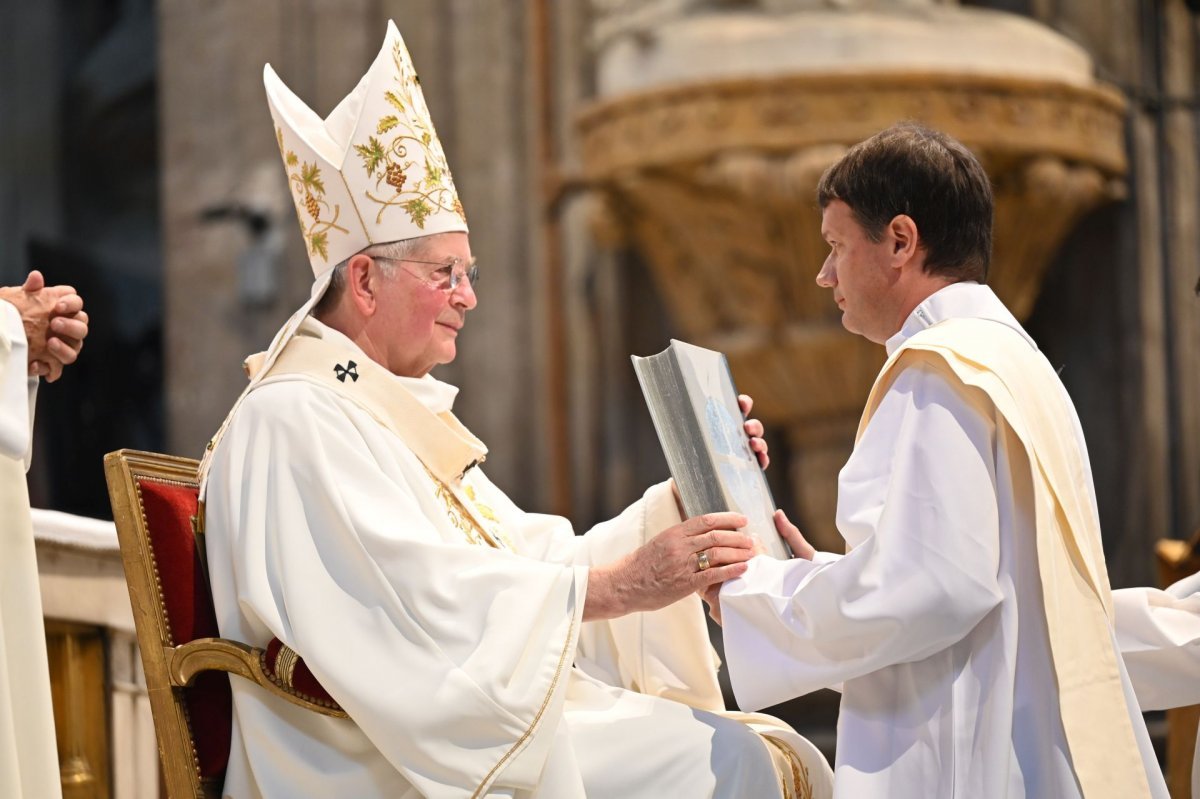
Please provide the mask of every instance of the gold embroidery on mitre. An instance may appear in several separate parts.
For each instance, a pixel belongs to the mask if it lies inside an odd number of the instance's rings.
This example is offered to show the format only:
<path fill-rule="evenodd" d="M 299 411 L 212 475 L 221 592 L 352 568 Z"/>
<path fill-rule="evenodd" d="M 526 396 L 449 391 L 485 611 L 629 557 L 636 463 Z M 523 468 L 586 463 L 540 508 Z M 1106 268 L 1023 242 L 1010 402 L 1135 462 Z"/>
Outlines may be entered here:
<path fill-rule="evenodd" d="M 328 263 L 328 233 L 333 230 L 347 235 L 349 230 L 337 224 L 340 217 L 340 206 L 330 204 L 325 198 L 325 188 L 321 171 L 315 160 L 311 163 L 301 160 L 296 153 L 285 146 L 283 130 L 276 126 L 277 141 L 284 163 L 297 211 L 297 216 L 310 254 L 319 256 Z M 311 221 L 305 223 L 306 215 Z M 322 219 L 323 215 L 331 218 Z"/>
<path fill-rule="evenodd" d="M 364 192 L 367 198 L 380 206 L 375 222 L 379 225 L 386 210 L 399 207 L 418 229 L 424 229 L 426 217 L 443 212 L 454 214 L 465 222 L 465 215 L 452 179 L 442 145 L 437 136 L 409 54 L 401 40 L 393 45 L 392 55 L 396 70 L 394 90 L 385 91 L 384 97 L 397 113 L 384 115 L 376 123 L 376 135 L 369 136 L 367 143 L 354 145 L 368 176 L 375 179 L 375 192 Z"/>

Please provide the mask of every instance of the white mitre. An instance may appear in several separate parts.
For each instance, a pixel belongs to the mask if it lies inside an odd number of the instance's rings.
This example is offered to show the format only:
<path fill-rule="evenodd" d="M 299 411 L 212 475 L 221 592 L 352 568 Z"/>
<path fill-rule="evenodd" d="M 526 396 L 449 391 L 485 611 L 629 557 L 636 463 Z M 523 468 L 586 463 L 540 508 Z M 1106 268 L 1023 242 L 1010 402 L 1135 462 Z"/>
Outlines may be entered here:
<path fill-rule="evenodd" d="M 310 297 L 276 335 L 267 351 L 246 359 L 250 382 L 207 448 L 200 469 L 203 493 L 211 454 L 244 397 L 272 365 L 297 328 L 327 290 L 335 266 L 371 245 L 454 231 L 468 232 L 465 216 L 408 51 L 395 24 L 389 20 L 383 47 L 362 79 L 324 121 L 281 81 L 269 64 L 264 67 L 264 83 L 280 151 L 314 277 Z"/>
<path fill-rule="evenodd" d="M 383 48 L 355 89 L 323 121 L 281 81 L 269 64 L 264 67 L 264 83 L 289 184 L 314 274 L 318 278 L 328 269 L 370 245 L 453 231 L 467 232 L 464 214 L 409 54 L 395 24 L 389 21 Z"/>

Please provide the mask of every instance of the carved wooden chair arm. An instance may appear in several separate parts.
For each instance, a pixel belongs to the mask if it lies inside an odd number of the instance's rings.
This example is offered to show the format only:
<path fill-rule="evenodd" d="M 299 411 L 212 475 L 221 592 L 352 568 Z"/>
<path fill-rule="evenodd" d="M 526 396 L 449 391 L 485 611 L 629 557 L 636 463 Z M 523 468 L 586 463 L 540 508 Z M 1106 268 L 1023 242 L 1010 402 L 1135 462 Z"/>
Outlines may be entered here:
<path fill-rule="evenodd" d="M 281 644 L 272 643 L 273 656 L 269 658 L 266 650 L 224 638 L 200 638 L 176 647 L 164 647 L 163 651 L 172 687 L 187 687 L 200 672 L 212 670 L 222 671 L 242 677 L 297 706 L 332 717 L 347 718 L 347 714 L 333 700 L 313 695 L 299 690 L 291 684 L 291 665 L 286 669 L 280 668 L 285 660 L 296 661 L 295 653 Z"/>

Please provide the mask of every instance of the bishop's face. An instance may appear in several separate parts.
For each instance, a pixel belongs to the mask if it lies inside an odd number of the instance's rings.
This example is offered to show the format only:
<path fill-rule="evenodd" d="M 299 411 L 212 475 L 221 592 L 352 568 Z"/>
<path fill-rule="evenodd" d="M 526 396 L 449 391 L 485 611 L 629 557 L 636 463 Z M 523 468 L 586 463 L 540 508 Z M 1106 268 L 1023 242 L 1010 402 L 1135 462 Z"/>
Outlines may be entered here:
<path fill-rule="evenodd" d="M 395 374 L 410 377 L 422 377 L 437 365 L 451 362 L 456 356 L 456 342 L 468 311 L 476 306 L 477 299 L 469 280 L 464 277 L 453 290 L 447 291 L 437 286 L 437 277 L 433 274 L 458 259 L 460 264 L 468 264 L 472 258 L 467 233 L 453 232 L 430 236 L 427 245 L 412 256 L 421 261 L 397 261 L 391 276 L 382 282 L 380 296 L 387 368 Z"/>
<path fill-rule="evenodd" d="M 839 200 L 832 200 L 823 211 L 821 234 L 830 247 L 830 251 L 816 279 L 819 286 L 832 289 L 835 302 L 842 311 L 842 323 L 847 330 L 882 344 L 899 329 L 895 324 L 896 282 L 899 278 L 898 271 L 892 267 L 893 239 L 886 228 L 879 242 L 871 241 L 847 204 Z"/>

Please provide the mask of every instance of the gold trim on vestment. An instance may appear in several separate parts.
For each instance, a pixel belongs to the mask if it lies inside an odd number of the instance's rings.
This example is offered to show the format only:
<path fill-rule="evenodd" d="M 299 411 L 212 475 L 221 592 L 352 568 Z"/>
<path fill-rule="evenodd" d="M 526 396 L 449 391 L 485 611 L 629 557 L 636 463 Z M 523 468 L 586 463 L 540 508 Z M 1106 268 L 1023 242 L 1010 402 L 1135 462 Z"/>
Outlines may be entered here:
<path fill-rule="evenodd" d="M 532 734 L 549 705 L 568 659 L 568 652 L 574 650 L 572 644 L 575 639 L 576 620 L 573 614 L 571 623 L 566 639 L 553 679 L 542 704 L 527 729 L 513 745 L 488 773 L 470 798 L 477 799 L 483 793 L 494 777 L 507 761 L 513 757 L 517 751 Z"/>
<path fill-rule="evenodd" d="M 792 748 L 785 743 L 771 736 L 763 734 L 761 736 L 768 746 L 774 766 L 779 777 L 783 799 L 813 799 L 813 792 L 807 767 Z"/>
<path fill-rule="evenodd" d="M 426 472 L 435 485 L 435 496 L 442 501 L 451 524 L 465 535 L 468 541 L 473 544 L 481 545 L 485 544 L 494 548 L 512 548 L 506 542 L 498 543 L 479 523 L 458 496 L 446 484 L 441 481 L 430 471 L 428 467 L 422 464 Z"/>

